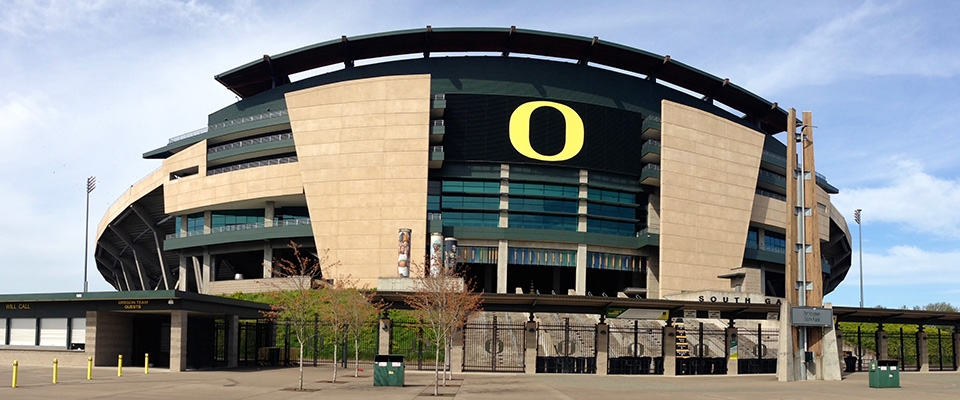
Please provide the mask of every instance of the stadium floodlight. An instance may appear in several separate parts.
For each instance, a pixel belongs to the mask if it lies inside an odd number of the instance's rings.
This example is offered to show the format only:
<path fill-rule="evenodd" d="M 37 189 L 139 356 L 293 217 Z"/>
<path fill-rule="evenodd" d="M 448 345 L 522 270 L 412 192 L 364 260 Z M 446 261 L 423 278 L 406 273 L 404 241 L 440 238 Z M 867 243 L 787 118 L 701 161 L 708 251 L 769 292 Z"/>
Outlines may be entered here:
<path fill-rule="evenodd" d="M 83 291 L 84 293 L 88 291 L 88 258 L 89 236 L 89 204 L 90 194 L 96 187 L 96 179 L 94 175 L 87 178 L 86 191 L 86 206 L 85 229 L 85 239 L 84 262 L 84 274 Z"/>
<path fill-rule="evenodd" d="M 862 232 L 861 215 L 862 209 L 856 209 L 854 212 L 854 217 L 855 221 L 858 225 L 859 251 L 859 268 L 860 290 L 860 308 L 864 308 L 864 300 L 863 279 L 862 240 Z"/>

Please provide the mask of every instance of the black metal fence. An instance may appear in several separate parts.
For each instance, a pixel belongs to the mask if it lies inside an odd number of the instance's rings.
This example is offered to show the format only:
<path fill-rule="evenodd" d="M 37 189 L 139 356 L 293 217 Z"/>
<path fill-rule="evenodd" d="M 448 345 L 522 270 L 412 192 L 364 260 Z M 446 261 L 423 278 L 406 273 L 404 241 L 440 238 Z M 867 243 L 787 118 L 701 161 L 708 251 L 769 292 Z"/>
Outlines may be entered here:
<path fill-rule="evenodd" d="M 727 368 L 727 352 L 725 342 L 725 330 L 714 327 L 705 327 L 703 322 L 684 321 L 676 323 L 678 343 L 682 336 L 688 344 L 689 356 L 678 356 L 676 363 L 676 375 L 701 375 L 726 374 Z"/>
<path fill-rule="evenodd" d="M 525 365 L 524 358 L 525 353 L 524 342 L 524 323 L 507 323 L 499 322 L 496 316 L 493 316 L 492 321 L 477 321 L 468 323 L 464 328 L 464 348 L 463 371 L 500 372 L 524 372 Z"/>
<path fill-rule="evenodd" d="M 776 373 L 777 365 L 777 355 L 779 343 L 779 331 L 771 329 L 764 330 L 762 324 L 758 323 L 755 329 L 738 328 L 737 337 L 738 369 L 738 374 L 753 374 Z"/>
<path fill-rule="evenodd" d="M 645 374 L 663 374 L 663 366 L 662 327 L 658 322 L 633 320 L 627 321 L 609 320 L 608 325 L 609 330 L 608 353 L 608 374 L 624 374 L 628 375 Z"/>
<path fill-rule="evenodd" d="M 956 350 L 953 345 L 952 332 L 943 330 L 942 328 L 937 328 L 935 333 L 928 331 L 929 370 L 949 371 L 953 371 L 957 370 L 955 352 Z"/>
<path fill-rule="evenodd" d="M 425 330 L 420 323 L 401 322 L 393 322 L 393 328 L 389 354 L 395 354 L 404 355 L 405 369 L 420 370 L 434 370 L 437 366 L 437 341 L 430 330 Z M 445 353 L 441 340 L 439 360 L 441 364 L 445 359 Z"/>
<path fill-rule="evenodd" d="M 576 373 L 591 374 L 596 373 L 596 324 L 571 323 L 569 316 L 560 323 L 539 325 L 539 341 L 536 370 L 539 373 Z"/>

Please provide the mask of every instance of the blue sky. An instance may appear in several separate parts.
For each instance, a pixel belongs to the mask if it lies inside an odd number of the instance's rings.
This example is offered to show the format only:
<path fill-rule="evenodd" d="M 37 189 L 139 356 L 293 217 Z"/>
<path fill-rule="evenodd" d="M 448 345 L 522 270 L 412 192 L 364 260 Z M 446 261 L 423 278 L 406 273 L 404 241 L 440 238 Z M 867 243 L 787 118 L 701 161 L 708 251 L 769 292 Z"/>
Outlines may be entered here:
<path fill-rule="evenodd" d="M 212 79 L 214 75 L 262 57 L 341 37 L 427 26 L 518 27 L 605 39 L 672 58 L 730 81 L 786 108 L 813 112 L 818 170 L 842 191 L 832 200 L 845 215 L 854 236 L 854 265 L 846 279 L 826 300 L 843 306 L 860 303 L 855 208 L 863 208 L 864 289 L 866 306 L 909 307 L 944 301 L 960 306 L 960 191 L 960 136 L 953 131 L 960 123 L 960 3 L 949 1 L 814 1 L 802 3 L 755 1 L 518 2 L 514 1 L 463 2 L 181 1 L 5 1 L 0 12 L 0 190 L 0 293 L 80 291 L 83 283 L 85 178 L 95 174 L 99 185 L 90 198 L 90 241 L 105 210 L 129 186 L 159 166 L 159 161 L 141 159 L 141 153 L 164 145 L 168 138 L 205 126 L 207 114 L 235 101 L 234 95 Z M 90 290 L 111 290 L 90 260 Z"/>

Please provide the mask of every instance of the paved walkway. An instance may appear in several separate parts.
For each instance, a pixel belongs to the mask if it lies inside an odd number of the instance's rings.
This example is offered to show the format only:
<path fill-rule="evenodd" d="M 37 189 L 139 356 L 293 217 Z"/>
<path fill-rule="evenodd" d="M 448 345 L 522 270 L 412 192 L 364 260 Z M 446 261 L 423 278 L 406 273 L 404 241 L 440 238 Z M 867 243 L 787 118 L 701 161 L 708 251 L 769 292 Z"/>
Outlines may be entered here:
<path fill-rule="evenodd" d="M 780 383 L 771 375 L 661 377 L 657 376 L 609 376 L 542 374 L 537 375 L 472 373 L 460 374 L 445 387 L 439 388 L 443 399 L 470 399 L 522 400 L 575 399 L 597 400 L 637 398 L 754 399 L 845 399 L 960 399 L 960 372 L 902 373 L 900 389 L 869 389 L 867 373 L 850 374 L 841 382 L 812 381 Z M 116 368 L 95 368 L 93 381 L 85 380 L 86 370 L 82 368 L 60 368 L 58 385 L 52 384 L 52 368 L 21 367 L 18 388 L 11 388 L 12 365 L 0 366 L 0 399 L 207 399 L 369 399 L 382 400 L 431 398 L 433 373 L 407 370 L 405 387 L 373 387 L 371 370 L 364 371 L 358 379 L 349 371 L 341 371 L 337 383 L 331 383 L 332 366 L 305 367 L 305 392 L 291 391 L 298 379 L 297 368 L 253 370 L 249 369 L 176 373 L 154 369 L 144 376 L 142 368 L 124 368 L 124 377 L 116 377 Z"/>

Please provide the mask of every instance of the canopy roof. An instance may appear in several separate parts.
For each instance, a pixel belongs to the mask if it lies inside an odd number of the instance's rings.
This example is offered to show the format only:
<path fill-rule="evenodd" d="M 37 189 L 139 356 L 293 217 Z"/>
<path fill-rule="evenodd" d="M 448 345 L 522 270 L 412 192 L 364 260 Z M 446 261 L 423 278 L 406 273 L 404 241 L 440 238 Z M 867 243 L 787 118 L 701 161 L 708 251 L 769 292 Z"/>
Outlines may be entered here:
<path fill-rule="evenodd" d="M 660 80 L 701 95 L 705 101 L 716 101 L 743 113 L 744 119 L 758 124 L 763 131 L 772 134 L 784 131 L 787 113 L 776 105 L 723 79 L 663 56 L 599 39 L 514 28 L 428 28 L 388 32 L 351 37 L 343 36 L 339 39 L 315 44 L 273 56 L 264 55 L 263 58 L 215 76 L 217 80 L 241 98 L 246 98 L 290 82 L 290 75 L 322 67 L 343 63 L 346 68 L 351 68 L 357 60 L 422 53 L 425 58 L 432 53 L 459 53 L 492 52 L 507 56 L 515 53 L 571 60 L 583 65 L 590 63 L 643 75 L 652 80 Z"/>

